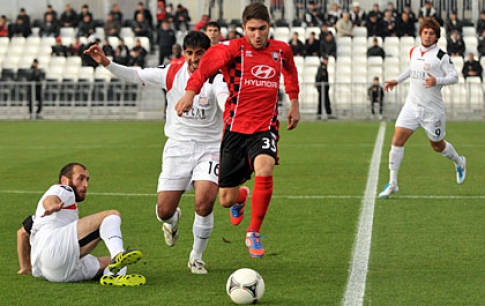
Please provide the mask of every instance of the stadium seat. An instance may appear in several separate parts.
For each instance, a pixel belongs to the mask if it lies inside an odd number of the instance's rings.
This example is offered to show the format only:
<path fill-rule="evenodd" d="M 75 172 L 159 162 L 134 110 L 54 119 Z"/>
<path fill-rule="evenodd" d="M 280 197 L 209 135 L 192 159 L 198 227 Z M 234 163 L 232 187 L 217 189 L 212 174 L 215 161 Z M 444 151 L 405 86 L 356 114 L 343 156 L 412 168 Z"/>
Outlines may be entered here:
<path fill-rule="evenodd" d="M 354 37 L 352 40 L 352 46 L 353 48 L 357 46 L 362 46 L 367 49 L 367 37 Z"/>
<path fill-rule="evenodd" d="M 76 36 L 76 32 L 75 28 L 71 27 L 61 27 L 60 30 L 60 36 L 63 37 L 70 37 L 74 39 Z"/>
<path fill-rule="evenodd" d="M 383 43 L 384 47 L 389 46 L 395 46 L 399 47 L 400 45 L 400 38 L 396 37 L 386 37 Z"/>
<path fill-rule="evenodd" d="M 10 45 L 8 49 L 8 54 L 11 55 L 17 55 L 19 56 L 23 54 L 24 52 L 25 47 L 22 45 Z"/>
<path fill-rule="evenodd" d="M 96 27 L 95 30 L 95 36 L 102 41 L 104 40 L 105 36 L 104 28 L 102 27 Z"/>
<path fill-rule="evenodd" d="M 10 46 L 14 45 L 19 46 L 24 46 L 26 41 L 26 38 L 22 37 L 15 37 L 15 36 L 10 39 Z"/>
<path fill-rule="evenodd" d="M 470 101 L 470 108 L 472 112 L 477 112 L 482 113 L 484 109 L 484 93 L 481 79 L 478 77 L 468 77 L 466 80 L 468 97 L 468 101 Z"/>
<path fill-rule="evenodd" d="M 82 64 L 82 60 L 80 56 L 70 56 L 66 58 L 66 66 L 74 66 L 81 67 Z"/>
<path fill-rule="evenodd" d="M 447 48 L 447 41 L 446 37 L 443 37 L 439 38 L 437 45 L 444 51 L 446 52 Z"/>
<path fill-rule="evenodd" d="M 56 41 L 57 40 L 53 37 L 42 37 L 41 40 L 41 45 L 46 45 L 50 47 L 55 45 Z"/>
<path fill-rule="evenodd" d="M 109 44 L 114 48 L 112 49 L 116 49 L 118 47 L 119 43 L 119 38 L 115 36 L 108 36 L 108 40 Z M 125 38 L 124 41 L 126 42 Z"/>
<path fill-rule="evenodd" d="M 317 56 L 307 56 L 304 58 L 305 62 L 305 67 L 319 67 L 321 62 L 320 63 L 320 58 Z"/>
<path fill-rule="evenodd" d="M 405 48 L 410 48 L 416 44 L 417 43 L 414 37 L 406 36 L 408 37 L 401 37 L 400 40 L 401 49 L 402 51 L 403 47 Z"/>
<path fill-rule="evenodd" d="M 451 59 L 454 64 L 457 71 L 458 71 L 460 75 L 464 64 L 464 59 L 460 56 L 451 56 Z"/>
<path fill-rule="evenodd" d="M 24 51 L 23 54 L 30 56 L 30 55 L 34 56 L 38 55 L 39 51 L 39 45 L 37 45 L 33 44 L 33 45 L 28 44 L 24 47 Z"/>
<path fill-rule="evenodd" d="M 292 27 L 290 31 L 289 39 L 290 39 L 295 31 L 296 33 L 297 31 L 299 40 L 301 40 L 304 44 L 305 42 L 305 28 L 303 27 Z"/>
<path fill-rule="evenodd" d="M 347 46 L 351 47 L 352 45 L 352 38 L 350 37 L 336 37 L 336 39 L 337 49 L 342 46 Z"/>
<path fill-rule="evenodd" d="M 378 45 L 382 47 L 383 45 L 383 41 L 381 37 L 377 36 L 378 37 L 370 37 L 367 39 L 367 43 L 368 47 L 373 46 L 373 42 L 375 38 L 378 40 Z"/>
<path fill-rule="evenodd" d="M 344 56 L 349 57 L 353 54 L 351 45 L 337 45 L 337 57 L 339 57 Z"/>
<path fill-rule="evenodd" d="M 463 27 L 462 36 L 465 37 L 477 37 L 477 35 L 475 27 L 471 26 L 465 26 Z"/>
<path fill-rule="evenodd" d="M 94 68 L 89 66 L 85 66 L 79 68 L 78 76 L 79 80 L 86 80 L 93 81 L 94 79 Z"/>
<path fill-rule="evenodd" d="M 0 37 L 0 46 L 8 46 L 10 43 L 10 41 L 8 37 Z"/>
<path fill-rule="evenodd" d="M 65 46 L 69 46 L 74 43 L 75 39 L 71 37 L 67 36 L 65 37 L 61 37 L 61 44 Z"/>
<path fill-rule="evenodd" d="M 354 38 L 359 37 L 366 37 L 367 39 L 367 28 L 365 27 L 355 27 L 352 29 L 352 33 Z"/>
<path fill-rule="evenodd" d="M 135 35 L 131 27 L 122 27 L 120 30 L 120 37 L 122 38 L 131 37 L 135 37 Z"/>
<path fill-rule="evenodd" d="M 53 56 L 50 62 L 50 67 L 63 66 L 65 66 L 67 60 L 66 57 L 60 56 L 55 56 L 54 58 Z"/>
<path fill-rule="evenodd" d="M 136 38 L 130 37 L 126 37 L 124 40 L 125 45 L 131 50 L 135 45 L 135 42 Z M 148 48 L 147 51 L 149 51 Z"/>
<path fill-rule="evenodd" d="M 34 36 L 30 35 L 32 36 L 27 37 L 26 42 L 27 45 L 29 46 L 36 45 L 40 45 L 41 41 L 41 38 L 37 36 L 38 37 Z"/>
<path fill-rule="evenodd" d="M 400 48 L 397 46 L 385 46 L 384 51 L 385 49 L 386 57 L 394 57 L 399 58 L 400 56 Z"/>
<path fill-rule="evenodd" d="M 368 57 L 367 61 L 367 65 L 368 67 L 375 66 L 382 67 L 383 63 L 383 61 L 382 57 L 378 56 L 370 56 L 372 57 Z"/>

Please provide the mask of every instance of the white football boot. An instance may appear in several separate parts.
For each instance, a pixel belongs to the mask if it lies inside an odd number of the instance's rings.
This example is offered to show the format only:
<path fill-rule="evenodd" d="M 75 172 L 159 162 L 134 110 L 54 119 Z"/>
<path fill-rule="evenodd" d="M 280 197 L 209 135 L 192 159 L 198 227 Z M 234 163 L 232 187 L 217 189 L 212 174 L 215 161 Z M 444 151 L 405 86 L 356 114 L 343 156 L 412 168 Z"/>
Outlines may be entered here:
<path fill-rule="evenodd" d="M 205 262 L 200 259 L 196 259 L 190 258 L 188 263 L 188 267 L 193 274 L 207 274 L 208 272 L 206 268 L 205 267 Z"/>
<path fill-rule="evenodd" d="M 380 198 L 389 198 L 390 195 L 393 194 L 397 193 L 399 190 L 398 186 L 390 183 L 386 184 L 383 190 L 378 196 Z"/>
<path fill-rule="evenodd" d="M 166 244 L 171 247 L 175 245 L 179 237 L 178 226 L 179 221 L 181 216 L 181 212 L 180 208 L 177 208 L 176 212 L 178 217 L 177 216 L 177 220 L 175 224 L 163 223 L 163 227 L 162 227 Z"/>
<path fill-rule="evenodd" d="M 462 184 L 464 181 L 466 177 L 466 158 L 463 156 L 461 156 L 462 161 L 462 165 L 456 167 L 456 176 L 457 182 L 458 184 Z"/>

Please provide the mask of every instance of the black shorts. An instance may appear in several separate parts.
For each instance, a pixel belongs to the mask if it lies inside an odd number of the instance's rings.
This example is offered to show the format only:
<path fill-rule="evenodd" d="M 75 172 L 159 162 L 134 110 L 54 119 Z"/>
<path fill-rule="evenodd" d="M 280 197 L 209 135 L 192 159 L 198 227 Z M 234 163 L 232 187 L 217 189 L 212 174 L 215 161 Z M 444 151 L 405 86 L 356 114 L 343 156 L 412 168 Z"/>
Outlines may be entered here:
<path fill-rule="evenodd" d="M 220 161 L 219 186 L 224 188 L 231 187 L 236 187 L 242 184 L 246 181 L 250 179 L 253 171 L 253 162 L 256 156 L 265 154 L 271 156 L 275 159 L 275 164 L 278 164 L 277 144 L 279 136 L 277 131 L 268 131 L 251 134 L 244 134 L 227 131 L 224 134 L 221 146 Z"/>

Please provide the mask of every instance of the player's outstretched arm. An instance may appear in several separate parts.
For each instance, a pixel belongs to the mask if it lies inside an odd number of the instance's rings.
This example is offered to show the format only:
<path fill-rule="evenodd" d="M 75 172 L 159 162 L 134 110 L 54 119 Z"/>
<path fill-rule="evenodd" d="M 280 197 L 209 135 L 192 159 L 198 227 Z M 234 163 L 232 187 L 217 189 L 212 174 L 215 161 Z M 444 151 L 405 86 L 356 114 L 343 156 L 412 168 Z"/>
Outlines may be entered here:
<path fill-rule="evenodd" d="M 398 83 L 396 79 L 394 79 L 386 81 L 384 86 L 384 90 L 387 92 L 394 89 L 394 88 Z"/>
<path fill-rule="evenodd" d="M 60 200 L 57 196 L 52 196 L 52 195 L 46 197 L 43 202 L 43 207 L 44 205 L 45 210 L 44 214 L 40 217 L 44 217 L 52 214 L 61 210 L 64 204 L 64 202 Z"/>
<path fill-rule="evenodd" d="M 175 105 L 175 109 L 178 115 L 178 116 L 182 116 L 183 113 L 188 111 L 192 108 L 193 104 L 193 100 L 195 96 L 195 92 L 191 90 L 187 90 L 184 96 L 178 100 L 177 104 Z"/>
<path fill-rule="evenodd" d="M 108 59 L 103 51 L 99 45 L 95 44 L 88 48 L 87 50 L 83 51 L 83 54 L 91 56 L 98 64 L 100 64 L 105 67 L 109 65 L 110 64 L 110 60 Z"/>
<path fill-rule="evenodd" d="M 17 231 L 17 251 L 20 269 L 16 274 L 32 274 L 31 264 L 30 259 L 30 254 L 31 248 L 29 240 L 30 236 L 23 226 Z"/>
<path fill-rule="evenodd" d="M 290 107 L 287 118 L 288 118 L 288 125 L 287 129 L 290 130 L 296 128 L 300 119 L 299 103 L 298 99 L 291 99 L 290 103 Z"/>

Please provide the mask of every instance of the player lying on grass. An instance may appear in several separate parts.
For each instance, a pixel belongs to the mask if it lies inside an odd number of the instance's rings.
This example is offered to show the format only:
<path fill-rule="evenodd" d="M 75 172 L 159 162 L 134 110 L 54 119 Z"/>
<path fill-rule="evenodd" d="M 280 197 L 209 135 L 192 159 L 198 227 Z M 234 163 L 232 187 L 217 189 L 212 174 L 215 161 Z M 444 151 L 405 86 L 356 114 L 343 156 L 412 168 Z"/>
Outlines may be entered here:
<path fill-rule="evenodd" d="M 31 274 L 35 277 L 42 277 L 52 282 L 76 282 L 99 279 L 102 285 L 127 286 L 145 285 L 145 277 L 136 274 L 126 275 L 126 266 L 135 263 L 141 259 L 142 253 L 138 250 L 124 250 L 120 226 L 121 222 L 120 212 L 113 210 L 108 210 L 79 218 L 78 204 L 85 199 L 89 183 L 89 173 L 84 165 L 77 163 L 70 163 L 63 167 L 60 172 L 58 184 L 51 186 L 41 198 L 38 203 L 35 215 L 26 218 L 17 233 L 17 248 L 20 267 L 19 274 Z M 110 257 L 96 257 L 90 254 L 102 239 L 111 254 Z"/>
<path fill-rule="evenodd" d="M 182 195 L 193 187 L 195 191 L 195 216 L 193 226 L 193 235 L 194 239 L 193 248 L 189 256 L 188 266 L 193 274 L 206 274 L 207 272 L 202 256 L 207 246 L 214 225 L 213 209 L 218 190 L 219 157 L 220 141 L 222 133 L 222 111 L 224 103 L 228 95 L 227 87 L 221 74 L 215 73 L 204 83 L 200 94 L 196 96 L 193 106 L 186 109 L 180 117 L 176 113 L 175 104 L 184 93 L 184 89 L 190 76 L 197 70 L 202 57 L 210 46 L 210 39 L 202 32 L 191 31 L 184 37 L 183 48 L 186 61 L 182 64 L 172 64 L 138 70 L 120 65 L 109 60 L 99 46 L 93 46 L 84 52 L 116 76 L 124 80 L 166 90 L 167 105 L 164 132 L 168 139 L 165 145 L 162 158 L 162 170 L 159 177 L 157 190 L 158 194 L 156 212 L 157 219 L 162 222 L 165 240 L 168 246 L 175 246 L 179 236 L 178 225 L 181 214 L 179 203 Z"/>

